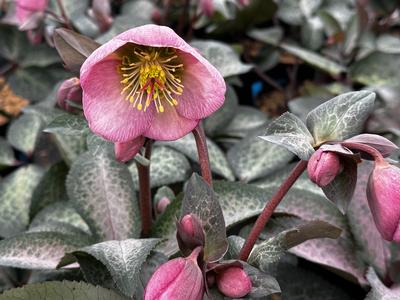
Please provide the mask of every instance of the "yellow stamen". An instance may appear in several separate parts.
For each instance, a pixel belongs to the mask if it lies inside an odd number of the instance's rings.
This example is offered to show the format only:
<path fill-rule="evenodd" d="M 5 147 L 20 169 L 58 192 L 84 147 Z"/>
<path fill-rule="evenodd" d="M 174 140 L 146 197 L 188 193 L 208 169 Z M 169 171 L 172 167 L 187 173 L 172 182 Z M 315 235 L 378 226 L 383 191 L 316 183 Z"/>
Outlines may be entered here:
<path fill-rule="evenodd" d="M 135 46 L 130 55 L 123 56 L 120 64 L 118 70 L 121 75 L 121 81 L 122 87 L 121 94 L 126 94 L 125 100 L 129 100 L 133 107 L 145 112 L 153 102 L 157 112 L 162 113 L 165 109 L 162 102 L 166 103 L 173 107 L 178 105 L 178 101 L 176 98 L 182 95 L 184 87 L 181 80 L 184 66 L 181 62 L 176 54 L 176 50 L 171 48 L 148 47 L 142 46 Z"/>

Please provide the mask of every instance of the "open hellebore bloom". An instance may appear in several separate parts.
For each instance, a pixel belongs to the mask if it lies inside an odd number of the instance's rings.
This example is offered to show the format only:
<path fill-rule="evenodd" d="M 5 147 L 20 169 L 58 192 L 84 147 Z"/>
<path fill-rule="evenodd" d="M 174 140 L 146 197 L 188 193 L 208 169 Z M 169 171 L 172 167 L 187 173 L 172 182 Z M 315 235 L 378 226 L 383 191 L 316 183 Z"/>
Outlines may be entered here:
<path fill-rule="evenodd" d="M 335 152 L 326 151 L 322 149 L 318 149 L 311 157 L 308 163 L 307 168 L 308 174 L 310 179 L 320 187 L 324 187 L 330 183 L 339 174 L 341 170 L 341 166 L 339 157 Z"/>
<path fill-rule="evenodd" d="M 400 169 L 384 161 L 374 163 L 376 164 L 370 176 L 367 188 L 367 196 L 370 208 L 374 218 L 375 223 L 379 232 L 380 232 L 384 239 L 400 243 Z"/>
<path fill-rule="evenodd" d="M 146 287 L 144 294 L 144 300 L 202 300 L 205 290 L 203 274 L 197 262 L 198 256 L 202 248 L 198 246 L 189 257 L 183 258 L 182 257 L 170 260 L 159 267 L 151 277 Z"/>
<path fill-rule="evenodd" d="M 133 157 L 144 143 L 144 136 L 156 140 L 175 140 L 182 137 L 194 129 L 198 124 L 200 120 L 210 115 L 223 104 L 226 86 L 223 78 L 215 68 L 193 48 L 189 45 L 170 28 L 156 25 L 144 25 L 127 31 L 117 36 L 94 51 L 87 59 L 81 67 L 81 83 L 83 91 L 83 109 L 91 130 L 116 144 L 117 159 L 124 161 Z M 135 151 L 129 150 L 136 147 Z"/>

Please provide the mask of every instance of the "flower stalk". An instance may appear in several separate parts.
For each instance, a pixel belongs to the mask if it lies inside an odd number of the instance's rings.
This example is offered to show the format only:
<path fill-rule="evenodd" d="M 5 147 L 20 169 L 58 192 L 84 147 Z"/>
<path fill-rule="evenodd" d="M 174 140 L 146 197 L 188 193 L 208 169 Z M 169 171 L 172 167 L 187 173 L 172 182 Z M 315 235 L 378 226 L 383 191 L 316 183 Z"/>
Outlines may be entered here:
<path fill-rule="evenodd" d="M 203 127 L 202 126 L 200 122 L 198 126 L 194 128 L 192 132 L 195 138 L 197 150 L 198 152 L 199 161 L 201 172 L 201 174 L 205 181 L 212 187 L 212 175 L 211 171 L 210 166 L 208 151 L 206 140 L 206 138 Z"/>
<path fill-rule="evenodd" d="M 275 194 L 272 198 L 266 205 L 261 213 L 257 219 L 239 254 L 239 259 L 246 262 L 260 234 L 276 208 L 289 190 L 295 182 L 305 170 L 308 162 L 301 160 L 294 168 Z"/>
<path fill-rule="evenodd" d="M 144 165 L 138 162 L 136 162 L 137 167 L 138 171 L 139 183 L 139 190 L 140 208 L 142 223 L 142 237 L 148 237 L 150 233 L 152 224 L 152 204 L 151 199 L 150 176 L 150 165 Z M 145 149 L 144 154 L 145 158 L 149 160 L 151 159 L 151 154 L 152 150 L 153 140 L 148 139 L 144 145 Z"/>

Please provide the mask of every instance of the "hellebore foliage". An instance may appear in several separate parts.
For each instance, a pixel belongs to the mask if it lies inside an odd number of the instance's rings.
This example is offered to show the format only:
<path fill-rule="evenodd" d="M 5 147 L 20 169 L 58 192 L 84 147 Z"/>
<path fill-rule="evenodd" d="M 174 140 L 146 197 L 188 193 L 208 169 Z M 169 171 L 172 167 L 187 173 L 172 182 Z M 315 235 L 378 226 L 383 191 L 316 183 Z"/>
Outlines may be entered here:
<path fill-rule="evenodd" d="M 100 0 L 0 0 L 0 299 L 173 299 L 186 300 L 225 299 L 358 299 L 379 300 L 399 298 L 400 188 L 399 148 L 400 142 L 400 67 L 399 9 L 396 0 L 374 1 L 213 0 L 183 1 L 128 0 L 122 1 Z"/>

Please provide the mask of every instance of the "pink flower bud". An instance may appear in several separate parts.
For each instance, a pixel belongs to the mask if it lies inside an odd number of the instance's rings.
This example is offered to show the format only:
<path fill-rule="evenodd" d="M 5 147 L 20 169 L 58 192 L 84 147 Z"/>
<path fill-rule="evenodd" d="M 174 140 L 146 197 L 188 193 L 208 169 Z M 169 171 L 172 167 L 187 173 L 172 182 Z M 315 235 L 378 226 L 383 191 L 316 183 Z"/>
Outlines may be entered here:
<path fill-rule="evenodd" d="M 156 210 L 157 214 L 162 214 L 165 210 L 167 207 L 171 202 L 169 198 L 164 196 L 160 199 L 159 200 L 156 205 Z"/>
<path fill-rule="evenodd" d="M 202 272 L 198 265 L 197 258 L 202 248 L 198 246 L 188 258 L 177 258 L 169 261 L 158 268 L 150 279 L 146 287 L 144 295 L 144 300 L 157 300 L 168 299 L 191 300 L 202 300 L 205 290 L 204 280 Z"/>
<path fill-rule="evenodd" d="M 307 168 L 308 174 L 311 181 L 315 183 L 320 187 L 324 187 L 330 183 L 339 174 L 341 170 L 341 166 L 339 156 L 333 152 L 325 151 L 322 149 L 318 149 L 311 157 L 308 163 Z"/>
<path fill-rule="evenodd" d="M 211 17 L 213 15 L 214 11 L 214 5 L 212 0 L 200 0 L 200 3 L 199 3 L 201 10 L 206 16 Z"/>
<path fill-rule="evenodd" d="M 199 246 L 204 246 L 205 242 L 205 236 L 201 221 L 196 215 L 192 214 L 186 214 L 177 224 L 177 239 L 180 250 L 181 249 L 182 253 L 187 254 L 191 252 L 195 248 Z"/>
<path fill-rule="evenodd" d="M 367 188 L 367 196 L 369 204 L 377 228 L 385 240 L 400 242 L 400 169 L 391 165 L 384 161 L 376 162 L 375 167 L 370 176 Z"/>
<path fill-rule="evenodd" d="M 75 77 L 66 80 L 62 83 L 58 90 L 57 95 L 57 102 L 60 107 L 68 111 L 72 111 L 75 109 L 69 105 L 66 101 L 67 100 L 68 100 L 75 103 L 80 104 L 82 103 L 82 88 L 81 88 L 79 79 Z"/>
<path fill-rule="evenodd" d="M 221 293 L 228 297 L 235 298 L 239 298 L 243 297 L 249 293 L 252 288 L 252 284 L 250 278 L 246 273 L 241 267 L 230 267 L 225 269 L 224 269 L 219 273 L 217 273 L 216 279 L 218 288 Z"/>

